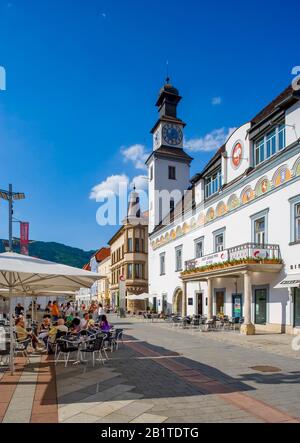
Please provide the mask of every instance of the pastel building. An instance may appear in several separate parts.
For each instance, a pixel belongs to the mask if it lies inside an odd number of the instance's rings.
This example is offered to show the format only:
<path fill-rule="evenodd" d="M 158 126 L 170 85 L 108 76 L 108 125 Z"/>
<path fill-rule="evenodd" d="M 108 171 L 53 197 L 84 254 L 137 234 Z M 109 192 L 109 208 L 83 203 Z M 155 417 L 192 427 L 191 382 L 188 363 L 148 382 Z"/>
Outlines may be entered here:
<path fill-rule="evenodd" d="M 152 296 L 151 303 L 156 305 L 159 311 L 189 315 L 201 314 L 211 318 L 215 315 L 244 318 L 242 333 L 253 334 L 257 330 L 296 333 L 300 330 L 300 110 L 299 93 L 288 87 L 258 114 L 235 131 L 201 171 L 190 178 L 190 165 L 193 159 L 183 150 L 184 122 L 177 117 L 177 106 L 181 99 L 178 90 L 168 83 L 161 90 L 156 104 L 159 109 L 159 118 L 153 129 L 153 151 L 146 163 L 149 173 L 149 292 Z"/>

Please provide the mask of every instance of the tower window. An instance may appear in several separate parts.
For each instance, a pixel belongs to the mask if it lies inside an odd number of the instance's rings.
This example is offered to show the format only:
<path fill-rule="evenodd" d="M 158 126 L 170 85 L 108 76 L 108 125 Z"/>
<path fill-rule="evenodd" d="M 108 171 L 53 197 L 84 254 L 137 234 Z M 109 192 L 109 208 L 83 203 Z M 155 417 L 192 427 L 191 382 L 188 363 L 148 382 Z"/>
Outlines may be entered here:
<path fill-rule="evenodd" d="M 171 180 L 176 180 L 176 168 L 173 166 L 169 166 L 168 169 L 168 178 Z"/>
<path fill-rule="evenodd" d="M 150 169 L 150 181 L 154 180 L 153 179 L 153 166 L 151 166 Z"/>
<path fill-rule="evenodd" d="M 173 223 L 174 219 L 174 211 L 175 205 L 174 198 L 171 198 L 170 201 L 170 223 Z"/>

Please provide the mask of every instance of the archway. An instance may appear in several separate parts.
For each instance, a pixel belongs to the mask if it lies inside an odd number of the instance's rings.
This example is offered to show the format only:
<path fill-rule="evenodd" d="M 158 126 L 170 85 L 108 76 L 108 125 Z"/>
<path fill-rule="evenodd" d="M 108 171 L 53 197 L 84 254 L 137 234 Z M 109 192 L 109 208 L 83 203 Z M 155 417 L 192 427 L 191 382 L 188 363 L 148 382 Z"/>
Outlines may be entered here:
<path fill-rule="evenodd" d="M 175 291 L 173 298 L 173 313 L 177 314 L 178 315 L 182 315 L 182 306 L 183 296 L 183 292 L 181 288 L 177 288 Z"/>

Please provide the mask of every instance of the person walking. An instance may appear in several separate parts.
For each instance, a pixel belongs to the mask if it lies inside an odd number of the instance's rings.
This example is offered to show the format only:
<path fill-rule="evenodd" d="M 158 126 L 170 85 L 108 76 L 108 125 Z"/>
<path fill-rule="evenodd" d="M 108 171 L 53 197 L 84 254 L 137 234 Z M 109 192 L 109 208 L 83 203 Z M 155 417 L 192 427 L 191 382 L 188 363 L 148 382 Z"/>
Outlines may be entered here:
<path fill-rule="evenodd" d="M 53 301 L 52 308 L 51 307 L 52 320 L 53 322 L 57 322 L 59 315 L 59 309 L 56 301 Z"/>
<path fill-rule="evenodd" d="M 101 303 L 99 303 L 98 312 L 98 321 L 101 322 L 103 317 L 104 315 L 105 317 L 105 312 Z"/>

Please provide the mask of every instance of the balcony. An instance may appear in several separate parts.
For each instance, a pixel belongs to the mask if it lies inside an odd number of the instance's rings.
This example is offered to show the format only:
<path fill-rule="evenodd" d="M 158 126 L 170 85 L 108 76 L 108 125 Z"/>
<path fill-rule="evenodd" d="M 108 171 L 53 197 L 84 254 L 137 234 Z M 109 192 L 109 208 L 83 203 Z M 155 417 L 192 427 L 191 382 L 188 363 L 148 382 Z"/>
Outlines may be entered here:
<path fill-rule="evenodd" d="M 203 256 L 203 257 L 191 260 L 185 262 L 185 270 L 182 274 L 182 276 L 193 273 L 203 273 L 221 271 L 225 270 L 228 275 L 233 269 L 248 267 L 251 266 L 252 270 L 257 270 L 256 266 L 269 265 L 269 270 L 279 270 L 282 266 L 282 262 L 279 245 L 271 244 L 266 244 L 246 243 L 222 251 Z"/>

